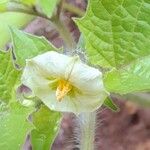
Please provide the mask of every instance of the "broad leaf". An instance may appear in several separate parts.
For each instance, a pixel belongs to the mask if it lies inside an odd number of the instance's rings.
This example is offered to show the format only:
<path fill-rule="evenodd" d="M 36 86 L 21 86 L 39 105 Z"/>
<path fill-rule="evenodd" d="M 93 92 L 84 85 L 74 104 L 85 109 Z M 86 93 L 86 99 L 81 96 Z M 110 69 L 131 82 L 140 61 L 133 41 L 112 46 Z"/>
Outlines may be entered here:
<path fill-rule="evenodd" d="M 47 51 L 53 50 L 53 51 L 57 50 L 54 46 L 47 41 L 44 37 L 40 37 L 29 34 L 18 30 L 14 28 L 11 28 L 12 39 L 13 43 L 13 49 L 16 56 L 16 60 L 18 64 L 23 65 L 21 66 L 25 65 L 25 60 L 33 57 L 39 54 L 43 53 Z"/>
<path fill-rule="evenodd" d="M 30 5 L 34 5 L 36 2 L 36 0 L 15 0 L 24 4 L 26 4 L 30 6 Z"/>
<path fill-rule="evenodd" d="M 18 28 L 24 27 L 28 23 L 33 19 L 33 17 L 28 15 L 19 13 L 6 12 L 4 13 L 0 13 L 0 49 L 3 49 L 6 44 L 10 39 L 9 27 L 7 26 L 14 26 Z"/>
<path fill-rule="evenodd" d="M 39 5 L 39 7 L 40 5 L 43 12 L 44 13 L 49 17 L 51 17 L 55 9 L 58 2 L 58 0 L 37 0 L 37 2 Z"/>
<path fill-rule="evenodd" d="M 52 144 L 53 144 L 54 138 L 55 138 L 58 131 L 60 122 L 60 117 L 61 119 L 60 113 L 52 111 L 45 106 L 42 106 L 39 111 L 34 113 L 33 116 L 33 124 L 35 125 L 36 129 L 34 129 L 31 133 L 32 149 L 35 150 L 49 150 Z"/>
<path fill-rule="evenodd" d="M 149 50 L 150 44 L 150 5 L 149 1 L 129 0 L 110 0 L 90 0 L 88 8 L 86 15 L 82 18 L 76 21 L 80 29 L 83 33 L 86 41 L 87 52 L 90 62 L 94 64 L 99 65 L 104 68 L 113 68 L 110 72 L 105 75 L 105 85 L 108 91 L 123 94 L 131 92 L 142 91 L 150 90 L 150 48 Z"/>
<path fill-rule="evenodd" d="M 145 91 L 149 91 L 150 89 L 150 56 L 146 56 L 148 57 L 144 57 L 139 60 L 136 61 L 127 66 L 122 68 L 122 69 L 117 70 L 115 69 L 109 72 L 105 75 L 104 82 L 106 89 L 110 92 L 118 93 L 122 94 L 131 93 L 129 92 Z"/>
<path fill-rule="evenodd" d="M 5 53 L 5 52 L 0 51 L 0 99 L 6 102 L 7 102 L 11 99 L 13 94 L 14 94 L 15 90 L 15 87 L 20 80 L 19 77 L 20 79 L 20 71 L 15 69 L 13 65 L 11 53 L 10 55 L 10 52 Z"/>
<path fill-rule="evenodd" d="M 103 105 L 115 112 L 118 112 L 119 110 L 118 106 L 113 102 L 113 100 L 108 97 L 109 98 L 106 98 Z"/>
<path fill-rule="evenodd" d="M 9 0 L 1 0 L 0 3 L 0 12 L 2 12 L 6 10 L 7 4 Z"/>
<path fill-rule="evenodd" d="M 32 111 L 33 110 L 25 107 L 24 107 L 17 103 L 13 103 L 12 105 L 11 103 L 11 108 L 0 113 L 0 149 L 3 150 L 10 150 L 15 149 L 13 150 L 18 150 L 22 149 L 22 146 L 25 141 L 25 139 L 27 135 L 27 133 L 33 129 L 33 125 L 28 122 L 28 120 L 27 120 L 29 115 Z"/>
<path fill-rule="evenodd" d="M 89 4 L 86 15 L 83 18 L 75 20 L 79 28 L 84 35 L 86 42 L 87 53 L 90 61 L 93 64 L 100 65 L 101 67 L 114 68 L 120 68 L 120 66 L 124 66 L 129 64 L 139 58 L 144 57 L 150 54 L 150 14 L 150 1 L 146 0 L 145 1 L 139 0 L 89 0 Z"/>

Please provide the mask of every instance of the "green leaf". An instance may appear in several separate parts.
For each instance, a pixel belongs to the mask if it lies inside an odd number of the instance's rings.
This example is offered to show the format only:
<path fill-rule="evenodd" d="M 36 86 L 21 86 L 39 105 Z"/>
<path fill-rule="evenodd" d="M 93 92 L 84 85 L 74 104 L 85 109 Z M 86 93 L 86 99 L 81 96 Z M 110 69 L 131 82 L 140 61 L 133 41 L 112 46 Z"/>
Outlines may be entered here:
<path fill-rule="evenodd" d="M 33 116 L 33 124 L 35 125 L 36 129 L 32 130 L 31 135 L 32 149 L 35 150 L 49 150 L 51 146 L 52 145 L 58 131 L 61 117 L 60 113 L 52 111 L 48 108 L 46 106 L 42 106 L 39 111 L 34 113 Z"/>
<path fill-rule="evenodd" d="M 150 48 L 149 50 L 150 44 L 150 4 L 148 1 L 136 0 L 112 0 L 114 1 L 106 0 L 90 0 L 86 15 L 82 18 L 77 20 L 76 22 L 83 33 L 86 41 L 87 52 L 89 59 L 92 64 L 99 65 L 104 68 L 111 68 L 111 71 L 105 75 L 105 85 L 108 91 L 123 94 L 131 92 L 141 91 L 145 91 L 150 90 Z"/>
<path fill-rule="evenodd" d="M 21 28 L 27 25 L 27 23 L 29 23 L 33 18 L 33 16 L 30 16 L 25 14 L 19 13 L 10 12 L 6 12 L 4 13 L 0 13 L 0 49 L 3 49 L 6 44 L 10 39 L 10 34 L 8 25 L 9 26 L 14 26 L 18 28 Z M 0 8 L 1 10 L 1 6 Z"/>
<path fill-rule="evenodd" d="M 114 69 L 106 74 L 104 78 L 104 82 L 106 89 L 110 92 L 118 93 L 123 94 L 134 92 L 143 91 L 149 91 L 150 89 L 150 56 L 146 56 L 148 57 L 144 57 L 134 62 L 129 65 L 118 70 Z"/>
<path fill-rule="evenodd" d="M 7 110 L 9 106 L 4 102 L 1 100 L 0 101 L 0 113 L 6 111 Z M 0 115 L 1 115 L 2 114 L 0 114 Z"/>
<path fill-rule="evenodd" d="M 150 1 L 146 0 L 145 1 L 141 0 L 89 0 L 89 4 L 88 7 L 87 12 L 84 17 L 75 21 L 83 34 L 86 41 L 87 54 L 89 59 L 92 64 L 99 65 L 104 68 L 119 68 L 123 66 L 128 65 L 132 62 L 142 57 L 144 57 L 150 54 L 150 14 Z"/>
<path fill-rule="evenodd" d="M 9 0 L 1 0 L 0 3 L 0 12 L 4 12 L 6 10 L 7 6 L 7 4 Z"/>
<path fill-rule="evenodd" d="M 26 4 L 30 6 L 30 5 L 34 5 L 36 2 L 36 0 L 16 0 L 22 3 Z"/>
<path fill-rule="evenodd" d="M 19 70 L 16 70 L 13 65 L 11 53 L 10 55 L 10 52 L 4 52 L 0 51 L 0 99 L 6 102 L 8 102 L 11 98 L 12 100 L 12 95 L 13 95 L 15 91 L 15 87 L 18 83 L 20 80 L 20 75 L 21 75 Z"/>
<path fill-rule="evenodd" d="M 113 102 L 113 100 L 108 97 L 105 99 L 105 100 L 103 105 L 115 112 L 118 112 L 119 110 L 118 106 Z"/>
<path fill-rule="evenodd" d="M 43 12 L 44 13 L 49 17 L 51 17 L 57 5 L 58 1 L 59 0 L 37 0 L 37 3 L 40 5 Z"/>
<path fill-rule="evenodd" d="M 9 110 L 1 112 L 0 115 L 0 149 L 3 150 L 18 150 L 22 149 L 22 145 L 25 141 L 25 139 L 27 135 L 27 133 L 33 129 L 33 125 L 29 123 L 27 119 L 29 115 L 32 111 L 32 110 L 33 109 L 24 107 L 17 103 L 13 103 L 10 108 Z"/>
<path fill-rule="evenodd" d="M 47 51 L 53 50 L 53 51 L 57 50 L 54 46 L 47 41 L 44 37 L 40 37 L 29 34 L 18 30 L 14 28 L 10 28 L 11 30 L 13 45 L 14 52 L 16 56 L 16 60 L 18 64 L 23 65 L 21 66 L 25 65 L 25 60 L 33 57 L 39 54 L 43 53 Z"/>

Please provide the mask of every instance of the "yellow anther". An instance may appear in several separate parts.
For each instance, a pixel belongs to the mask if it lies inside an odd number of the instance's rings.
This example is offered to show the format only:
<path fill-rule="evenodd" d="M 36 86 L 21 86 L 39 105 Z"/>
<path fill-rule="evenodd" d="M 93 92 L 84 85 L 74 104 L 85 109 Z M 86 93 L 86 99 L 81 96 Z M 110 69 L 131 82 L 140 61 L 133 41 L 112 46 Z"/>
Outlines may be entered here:
<path fill-rule="evenodd" d="M 72 86 L 68 81 L 64 80 L 60 80 L 57 87 L 56 93 L 56 97 L 58 101 L 62 101 L 62 100 L 67 93 L 72 89 Z"/>

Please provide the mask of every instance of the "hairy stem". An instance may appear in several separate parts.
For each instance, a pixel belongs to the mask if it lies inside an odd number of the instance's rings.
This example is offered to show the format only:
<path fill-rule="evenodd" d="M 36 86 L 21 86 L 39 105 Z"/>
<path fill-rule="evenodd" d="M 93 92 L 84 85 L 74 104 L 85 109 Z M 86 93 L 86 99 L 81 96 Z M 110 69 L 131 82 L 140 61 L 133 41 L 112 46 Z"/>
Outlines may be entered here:
<path fill-rule="evenodd" d="M 94 150 L 94 140 L 95 134 L 96 118 L 96 112 L 92 112 L 90 113 L 83 113 L 80 115 L 81 129 L 81 137 L 80 150 Z"/>

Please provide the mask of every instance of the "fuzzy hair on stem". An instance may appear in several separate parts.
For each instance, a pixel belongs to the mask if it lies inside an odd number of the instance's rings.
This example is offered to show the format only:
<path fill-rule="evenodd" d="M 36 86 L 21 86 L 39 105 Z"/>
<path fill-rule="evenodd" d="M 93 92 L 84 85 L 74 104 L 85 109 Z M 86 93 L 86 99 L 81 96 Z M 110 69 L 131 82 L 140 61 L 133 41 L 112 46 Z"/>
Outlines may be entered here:
<path fill-rule="evenodd" d="M 82 113 L 79 117 L 80 121 L 81 135 L 80 146 L 80 150 L 94 150 L 94 143 L 95 135 L 96 119 L 96 112 L 91 112 L 87 113 Z"/>

